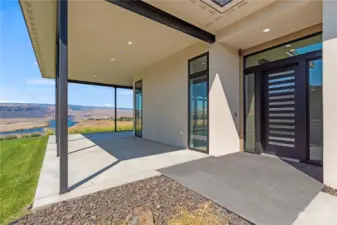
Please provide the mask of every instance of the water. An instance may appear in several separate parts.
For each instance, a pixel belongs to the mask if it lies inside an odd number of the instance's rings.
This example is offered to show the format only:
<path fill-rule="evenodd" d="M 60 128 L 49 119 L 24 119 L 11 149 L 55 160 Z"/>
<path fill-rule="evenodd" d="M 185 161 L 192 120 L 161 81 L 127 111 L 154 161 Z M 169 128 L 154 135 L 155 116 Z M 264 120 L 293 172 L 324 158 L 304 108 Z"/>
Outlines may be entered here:
<path fill-rule="evenodd" d="M 56 123 L 55 119 L 49 121 L 49 125 L 48 127 L 43 127 L 35 128 L 20 130 L 4 132 L 0 132 L 0 136 L 3 135 L 14 135 L 21 134 L 38 133 L 44 133 L 45 129 L 46 128 L 48 128 L 55 129 L 56 125 Z M 69 118 L 68 121 L 68 127 L 70 127 L 78 123 L 71 118 Z"/>

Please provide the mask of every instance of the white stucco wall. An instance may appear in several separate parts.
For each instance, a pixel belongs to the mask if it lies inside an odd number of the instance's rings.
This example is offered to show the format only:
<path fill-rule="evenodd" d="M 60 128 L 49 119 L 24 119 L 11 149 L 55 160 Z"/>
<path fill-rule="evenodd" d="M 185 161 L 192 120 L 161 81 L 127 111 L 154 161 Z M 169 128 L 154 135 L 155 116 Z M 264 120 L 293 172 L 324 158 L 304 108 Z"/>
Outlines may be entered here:
<path fill-rule="evenodd" d="M 323 156 L 323 163 L 324 183 L 332 187 L 337 188 L 337 102 L 336 98 L 337 94 L 336 92 L 337 78 L 337 27 L 336 23 L 337 19 L 337 1 L 333 1 L 323 0 L 323 141 L 324 145 Z"/>
<path fill-rule="evenodd" d="M 209 77 L 210 81 L 209 86 L 209 115 L 210 121 L 209 130 L 210 134 L 209 145 L 211 155 L 224 155 L 240 151 L 239 126 L 239 84 L 240 80 L 239 67 L 240 69 L 239 60 L 239 56 L 236 50 L 227 47 L 216 43 L 211 46 L 209 52 Z"/>
<path fill-rule="evenodd" d="M 184 148 L 187 148 L 188 116 L 188 60 L 205 52 L 207 52 L 209 44 L 197 43 L 163 60 L 134 76 L 134 82 L 141 80 L 143 81 L 143 138 Z"/>

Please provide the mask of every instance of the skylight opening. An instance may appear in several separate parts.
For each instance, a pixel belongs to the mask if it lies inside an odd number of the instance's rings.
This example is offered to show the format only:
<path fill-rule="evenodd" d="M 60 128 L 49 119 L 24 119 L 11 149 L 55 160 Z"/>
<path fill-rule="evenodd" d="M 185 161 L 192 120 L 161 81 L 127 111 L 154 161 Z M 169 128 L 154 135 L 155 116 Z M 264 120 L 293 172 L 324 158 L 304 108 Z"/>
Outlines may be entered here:
<path fill-rule="evenodd" d="M 232 1 L 233 0 L 211 0 L 220 6 L 223 7 Z"/>

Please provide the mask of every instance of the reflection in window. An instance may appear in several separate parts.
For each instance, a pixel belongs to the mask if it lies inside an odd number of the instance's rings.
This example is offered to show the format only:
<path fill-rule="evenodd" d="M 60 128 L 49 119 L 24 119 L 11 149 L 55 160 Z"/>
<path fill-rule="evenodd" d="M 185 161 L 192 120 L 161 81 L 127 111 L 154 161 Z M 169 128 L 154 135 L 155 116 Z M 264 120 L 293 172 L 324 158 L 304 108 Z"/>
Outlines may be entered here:
<path fill-rule="evenodd" d="M 245 68 L 247 68 L 258 65 L 262 65 L 262 64 L 299 55 L 323 49 L 322 48 L 322 33 L 315 36 L 290 43 L 277 47 L 246 57 L 245 62 Z"/>
<path fill-rule="evenodd" d="M 138 81 L 135 85 L 135 135 L 139 137 L 142 137 L 142 124 L 143 114 L 143 110 L 142 105 L 143 107 L 142 90 L 142 81 Z"/>
<path fill-rule="evenodd" d="M 245 149 L 248 150 L 252 150 L 252 152 L 255 148 L 255 101 L 254 78 L 254 74 L 250 74 L 245 76 L 245 128 Z"/>
<path fill-rule="evenodd" d="M 190 72 L 193 71 L 189 76 L 189 148 L 198 150 L 207 151 L 208 149 L 208 64 L 207 60 L 208 56 L 206 54 L 205 56 L 198 58 L 194 60 L 190 61 Z"/>
<path fill-rule="evenodd" d="M 318 59 L 309 62 L 309 102 L 310 134 L 310 160 L 314 161 L 318 163 L 322 163 L 323 157 L 323 107 L 322 100 L 323 102 L 322 95 L 322 59 Z"/>
<path fill-rule="evenodd" d="M 190 148 L 202 150 L 207 150 L 208 122 L 208 117 L 207 113 L 208 109 L 207 82 L 207 75 L 201 77 L 190 79 Z"/>
<path fill-rule="evenodd" d="M 203 55 L 205 56 L 199 57 L 189 62 L 191 63 L 189 65 L 190 69 L 190 74 L 192 74 L 202 71 L 207 70 L 207 55 Z"/>

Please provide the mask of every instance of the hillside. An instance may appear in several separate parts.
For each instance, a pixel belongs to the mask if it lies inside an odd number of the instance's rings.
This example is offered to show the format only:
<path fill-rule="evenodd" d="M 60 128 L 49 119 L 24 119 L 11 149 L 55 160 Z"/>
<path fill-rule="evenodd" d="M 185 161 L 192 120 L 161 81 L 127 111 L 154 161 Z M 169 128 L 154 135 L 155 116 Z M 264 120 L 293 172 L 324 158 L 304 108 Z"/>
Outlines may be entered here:
<path fill-rule="evenodd" d="M 0 103 L 0 118 L 53 118 L 55 115 L 55 105 L 51 104 L 40 104 L 28 103 L 30 104 L 22 103 Z M 79 105 L 68 105 L 68 112 L 69 116 L 73 117 L 74 120 L 79 120 L 91 118 L 99 118 L 114 117 L 114 108 L 108 107 L 81 106 Z M 117 110 L 117 117 L 133 117 L 133 109 L 119 108 Z"/>

